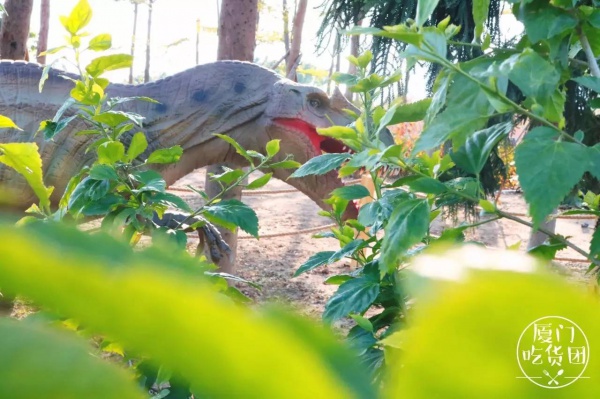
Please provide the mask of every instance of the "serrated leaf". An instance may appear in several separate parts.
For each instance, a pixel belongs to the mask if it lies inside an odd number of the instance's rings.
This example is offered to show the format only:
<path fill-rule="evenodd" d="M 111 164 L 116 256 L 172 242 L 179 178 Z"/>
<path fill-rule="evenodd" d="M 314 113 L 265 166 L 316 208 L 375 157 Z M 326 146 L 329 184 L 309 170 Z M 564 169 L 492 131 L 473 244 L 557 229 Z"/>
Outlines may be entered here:
<path fill-rule="evenodd" d="M 483 130 L 476 132 L 468 138 L 465 144 L 459 148 L 457 152 L 452 152 L 450 155 L 455 164 L 465 171 L 477 175 L 479 174 L 487 161 L 491 152 L 495 147 L 499 141 L 506 137 L 513 127 L 512 123 L 508 122 L 495 125 Z"/>
<path fill-rule="evenodd" d="M 403 104 L 395 108 L 395 110 L 387 125 L 392 125 L 405 122 L 415 122 L 420 121 L 424 119 L 431 104 L 432 100 L 429 98 L 407 104 Z"/>
<path fill-rule="evenodd" d="M 257 189 L 262 187 L 267 184 L 270 180 L 273 174 L 271 173 L 267 173 L 251 182 L 246 187 L 246 189 L 252 190 L 253 189 Z"/>
<path fill-rule="evenodd" d="M 54 187 L 46 187 L 43 180 L 42 159 L 39 152 L 39 149 L 36 143 L 7 143 L 5 144 L 0 144 L 0 162 L 12 168 L 26 179 L 27 182 L 39 200 L 40 208 L 45 209 L 49 209 L 50 203 L 50 196 Z"/>
<path fill-rule="evenodd" d="M 417 153 L 421 151 L 437 148 L 446 141 L 458 135 L 466 137 L 473 132 L 484 125 L 488 119 L 490 115 L 481 115 L 478 111 L 471 109 L 464 109 L 461 113 L 457 113 L 454 109 L 448 109 L 439 114 L 433 121 L 421 134 L 414 147 L 413 153 Z"/>
<path fill-rule="evenodd" d="M 95 51 L 104 51 L 110 49 L 112 45 L 112 38 L 110 34 L 99 34 L 90 40 L 88 49 Z"/>
<path fill-rule="evenodd" d="M 178 162 L 181 157 L 183 153 L 183 149 L 179 145 L 163 149 L 159 149 L 151 153 L 145 163 L 152 164 L 166 164 Z"/>
<path fill-rule="evenodd" d="M 180 197 L 176 195 L 170 193 L 164 192 L 157 192 L 152 195 L 152 200 L 156 202 L 157 201 L 190 213 L 192 212 L 192 210 L 188 203 Z"/>
<path fill-rule="evenodd" d="M 62 24 L 65 28 L 71 35 L 75 35 L 83 28 L 89 23 L 92 17 L 92 10 L 87 0 L 80 0 L 77 4 L 72 10 L 69 16 L 61 16 L 60 19 Z"/>
<path fill-rule="evenodd" d="M 410 199 L 402 202 L 395 207 L 385 228 L 385 235 L 382 242 L 380 262 L 381 273 L 392 273 L 396 270 L 398 258 L 414 245 L 420 242 L 427 234 L 429 226 L 429 206 L 426 200 L 418 199 Z"/>
<path fill-rule="evenodd" d="M 334 190 L 330 195 L 335 196 L 345 200 L 354 200 L 359 199 L 370 196 L 371 194 L 367 188 L 361 185 L 350 185 L 348 186 L 340 187 Z"/>
<path fill-rule="evenodd" d="M 116 171 L 112 166 L 108 165 L 104 165 L 100 164 L 101 165 L 95 165 L 91 168 L 89 172 L 89 176 L 93 179 L 98 180 L 118 180 L 119 178 Z"/>
<path fill-rule="evenodd" d="M 205 207 L 205 211 L 214 216 L 225 221 L 233 224 L 249 234 L 258 238 L 258 219 L 256 213 L 249 207 L 240 201 L 233 199 L 222 201 L 216 204 Z"/>
<path fill-rule="evenodd" d="M 352 255 L 358 250 L 365 247 L 365 241 L 362 239 L 354 239 L 339 250 L 332 254 L 331 258 L 330 258 L 328 263 L 333 263 L 338 261 L 346 257 L 350 257 Z"/>
<path fill-rule="evenodd" d="M 90 62 L 89 66 L 86 66 L 86 70 L 91 76 L 95 78 L 101 76 L 105 72 L 124 68 L 128 68 L 132 65 L 133 58 L 130 54 L 115 54 L 113 55 L 103 56 L 96 58 Z"/>
<path fill-rule="evenodd" d="M 330 137 L 341 140 L 348 139 L 357 139 L 358 135 L 355 129 L 345 126 L 333 126 L 325 128 L 318 128 L 317 131 L 319 135 L 323 136 Z"/>
<path fill-rule="evenodd" d="M 113 164 L 120 161 L 124 158 L 125 152 L 124 145 L 120 142 L 114 141 L 110 141 L 104 143 L 99 146 L 97 150 L 98 156 L 98 162 L 102 164 Z"/>
<path fill-rule="evenodd" d="M 295 178 L 311 175 L 322 175 L 337 168 L 351 156 L 350 154 L 339 154 L 336 153 L 332 154 L 325 154 L 312 158 L 295 171 L 290 177 Z"/>
<path fill-rule="evenodd" d="M 267 156 L 272 157 L 278 153 L 280 149 L 280 141 L 282 140 L 277 139 L 276 140 L 272 140 L 270 141 L 266 144 L 266 148 Z"/>
<path fill-rule="evenodd" d="M 364 275 L 343 283 L 329 300 L 325 306 L 325 310 L 323 314 L 323 319 L 327 322 L 333 322 L 352 313 L 361 313 L 368 309 L 379 294 L 380 290 L 379 282 L 376 276 L 368 275 Z"/>
<path fill-rule="evenodd" d="M 580 179 L 589 166 L 589 157 L 583 146 L 579 144 L 553 140 L 558 135 L 555 130 L 545 127 L 537 127 L 529 132 L 523 141 L 515 150 L 515 161 L 520 183 L 526 200 L 529 205 L 529 212 L 532 217 L 534 226 L 538 227 L 552 211 L 557 206 Z"/>
<path fill-rule="evenodd" d="M 96 121 L 107 125 L 114 128 L 124 122 L 131 121 L 137 125 L 141 127 L 144 117 L 137 114 L 124 112 L 120 111 L 106 111 L 99 114 L 93 116 L 92 119 Z"/>
<path fill-rule="evenodd" d="M 293 276 L 294 278 L 306 272 L 314 269 L 321 266 L 329 263 L 329 260 L 336 251 L 323 251 L 317 253 L 313 255 L 296 270 Z"/>
<path fill-rule="evenodd" d="M 148 146 L 148 143 L 145 135 L 143 132 L 139 132 L 134 134 L 129 145 L 127 152 L 127 161 L 131 162 L 146 150 Z"/>
<path fill-rule="evenodd" d="M 512 63 L 508 72 L 509 79 L 527 96 L 530 96 L 541 100 L 551 96 L 556 89 L 560 79 L 560 75 L 555 66 L 532 50 L 528 49 L 518 56 L 516 62 Z"/>
<path fill-rule="evenodd" d="M 241 169 L 227 169 L 223 173 L 216 175 L 211 175 L 211 180 L 218 181 L 223 183 L 229 185 L 233 183 L 242 177 L 246 173 Z"/>
<path fill-rule="evenodd" d="M 590 256 L 594 257 L 600 254 L 600 229 L 595 229 L 592 238 L 589 251 L 590 251 Z"/>
<path fill-rule="evenodd" d="M 419 0 L 417 4 L 417 10 L 415 20 L 417 25 L 420 27 L 428 20 L 440 1 L 438 0 Z"/>

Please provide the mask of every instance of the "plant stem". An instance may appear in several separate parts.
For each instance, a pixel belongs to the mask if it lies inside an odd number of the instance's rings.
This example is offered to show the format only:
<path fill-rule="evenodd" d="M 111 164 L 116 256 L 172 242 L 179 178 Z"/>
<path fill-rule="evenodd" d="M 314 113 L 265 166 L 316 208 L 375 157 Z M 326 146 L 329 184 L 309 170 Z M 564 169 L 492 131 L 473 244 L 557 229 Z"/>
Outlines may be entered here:
<path fill-rule="evenodd" d="M 596 60 L 592 49 L 587 37 L 580 26 L 577 30 L 580 40 L 580 42 L 585 53 L 588 61 L 588 65 L 591 73 L 594 77 L 600 78 L 600 69 Z"/>

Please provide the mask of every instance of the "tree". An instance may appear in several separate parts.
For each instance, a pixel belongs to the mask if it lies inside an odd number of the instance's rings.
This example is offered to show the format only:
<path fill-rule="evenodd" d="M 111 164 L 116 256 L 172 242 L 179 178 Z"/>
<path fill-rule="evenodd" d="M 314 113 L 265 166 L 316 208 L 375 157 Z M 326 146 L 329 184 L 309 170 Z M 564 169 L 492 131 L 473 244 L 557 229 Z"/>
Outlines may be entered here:
<path fill-rule="evenodd" d="M 50 19 L 50 0 L 42 0 L 40 8 L 40 28 L 38 36 L 37 53 L 37 62 L 43 65 L 46 63 L 46 55 L 39 55 L 47 50 L 48 42 L 48 38 Z"/>
<path fill-rule="evenodd" d="M 289 48 L 289 52 L 286 63 L 286 77 L 293 80 L 297 81 L 296 70 L 300 63 L 301 57 L 300 49 L 301 51 L 302 34 L 307 6 L 307 0 L 300 0 L 295 14 L 292 29 L 292 35 L 291 44 Z"/>
<path fill-rule="evenodd" d="M 156 0 L 148 0 L 147 5 L 148 3 L 148 24 L 147 28 L 146 51 L 145 67 L 144 78 L 145 83 L 150 81 L 150 69 L 151 47 L 151 35 L 152 21 L 153 5 Z"/>
<path fill-rule="evenodd" d="M 256 39 L 256 33 L 258 18 L 258 0 L 249 0 L 242 2 L 235 0 L 223 0 L 221 4 L 218 34 L 219 35 L 218 52 L 217 56 L 218 60 L 230 60 L 253 61 Z M 232 253 L 229 259 L 222 259 L 219 263 L 220 270 L 224 272 L 232 272 L 234 268 L 236 259 L 237 234 L 225 229 L 220 229 L 223 238 L 232 249 Z M 204 189 L 210 198 L 216 195 L 222 190 L 219 184 L 209 180 L 209 174 L 222 174 L 224 163 L 207 167 L 207 176 Z M 241 198 L 241 188 L 238 187 L 230 191 L 224 199 Z"/>
<path fill-rule="evenodd" d="M 30 20 L 33 7 L 33 0 L 6 0 L 4 6 L 6 10 L 6 14 L 3 19 L 2 27 L 0 30 L 0 56 L 5 59 L 22 60 L 28 59 L 27 41 L 29 36 L 30 24 Z"/>

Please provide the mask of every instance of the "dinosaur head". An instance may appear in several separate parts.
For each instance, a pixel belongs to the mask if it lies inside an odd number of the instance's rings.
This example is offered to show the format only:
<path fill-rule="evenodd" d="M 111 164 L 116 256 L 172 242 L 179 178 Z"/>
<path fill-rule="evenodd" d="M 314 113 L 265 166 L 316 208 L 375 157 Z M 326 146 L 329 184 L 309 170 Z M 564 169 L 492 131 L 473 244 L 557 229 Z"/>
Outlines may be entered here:
<path fill-rule="evenodd" d="M 270 105 L 266 110 L 268 139 L 281 139 L 281 159 L 287 154 L 292 154 L 296 161 L 304 164 L 310 159 L 324 153 L 341 153 L 350 150 L 339 141 L 319 135 L 315 129 L 339 124 L 344 126 L 353 122 L 352 118 L 342 110 L 347 109 L 358 112 L 357 108 L 352 105 L 341 93 L 337 88 L 331 97 L 321 90 L 315 87 L 297 84 L 286 80 L 274 85 L 274 91 L 271 98 Z M 330 196 L 331 191 L 343 185 L 335 170 L 324 175 L 288 179 L 293 171 L 282 169 L 273 170 L 275 177 L 287 182 L 308 196 L 323 208 L 328 208 L 322 201 Z M 345 218 L 357 218 L 357 209 L 351 202 L 345 214 Z"/>

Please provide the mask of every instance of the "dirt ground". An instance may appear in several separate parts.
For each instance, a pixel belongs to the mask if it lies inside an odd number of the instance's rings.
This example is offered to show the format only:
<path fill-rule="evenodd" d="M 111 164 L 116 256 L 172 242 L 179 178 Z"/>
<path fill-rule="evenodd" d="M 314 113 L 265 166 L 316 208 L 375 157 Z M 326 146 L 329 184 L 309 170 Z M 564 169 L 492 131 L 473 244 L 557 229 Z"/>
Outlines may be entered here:
<path fill-rule="evenodd" d="M 330 223 L 329 219 L 316 215 L 320 208 L 300 192 L 244 196 L 243 201 L 255 210 L 259 218 L 261 235 L 283 234 L 273 238 L 254 239 L 241 232 L 238 247 L 237 275 L 262 285 L 261 291 L 248 287 L 240 287 L 247 295 L 258 302 L 271 301 L 283 302 L 310 316 L 319 317 L 327 300 L 338 287 L 322 284 L 328 276 L 352 270 L 348 262 L 339 262 L 328 267 L 322 267 L 295 278 L 291 277 L 295 270 L 315 252 L 329 250 L 336 250 L 340 247 L 336 240 L 330 238 L 312 239 L 311 234 L 285 235 L 299 230 L 322 226 Z M 509 220 L 489 222 L 473 231 L 467 232 L 467 238 L 480 241 L 491 247 L 504 248 L 520 241 L 522 250 L 526 247 L 529 231 L 527 227 Z M 589 247 L 595 221 L 591 219 L 558 219 L 556 232 L 570 237 L 573 242 L 585 250 Z M 524 214 L 527 210 L 521 193 L 505 192 L 500 197 L 499 208 L 508 212 Z M 204 186 L 205 175 L 203 170 L 198 170 L 177 182 L 173 187 L 183 187 L 188 184 L 200 188 Z M 560 262 L 566 271 L 581 279 L 588 265 L 583 262 Z M 260 191 L 270 191 L 293 188 L 284 182 L 274 179 Z M 560 258 L 583 259 L 575 251 L 568 249 L 558 253 Z M 191 203 L 197 203 L 197 194 L 175 192 Z M 438 233 L 452 222 L 439 220 L 434 227 L 434 233 Z M 197 237 L 190 235 L 190 246 L 197 244 Z"/>

